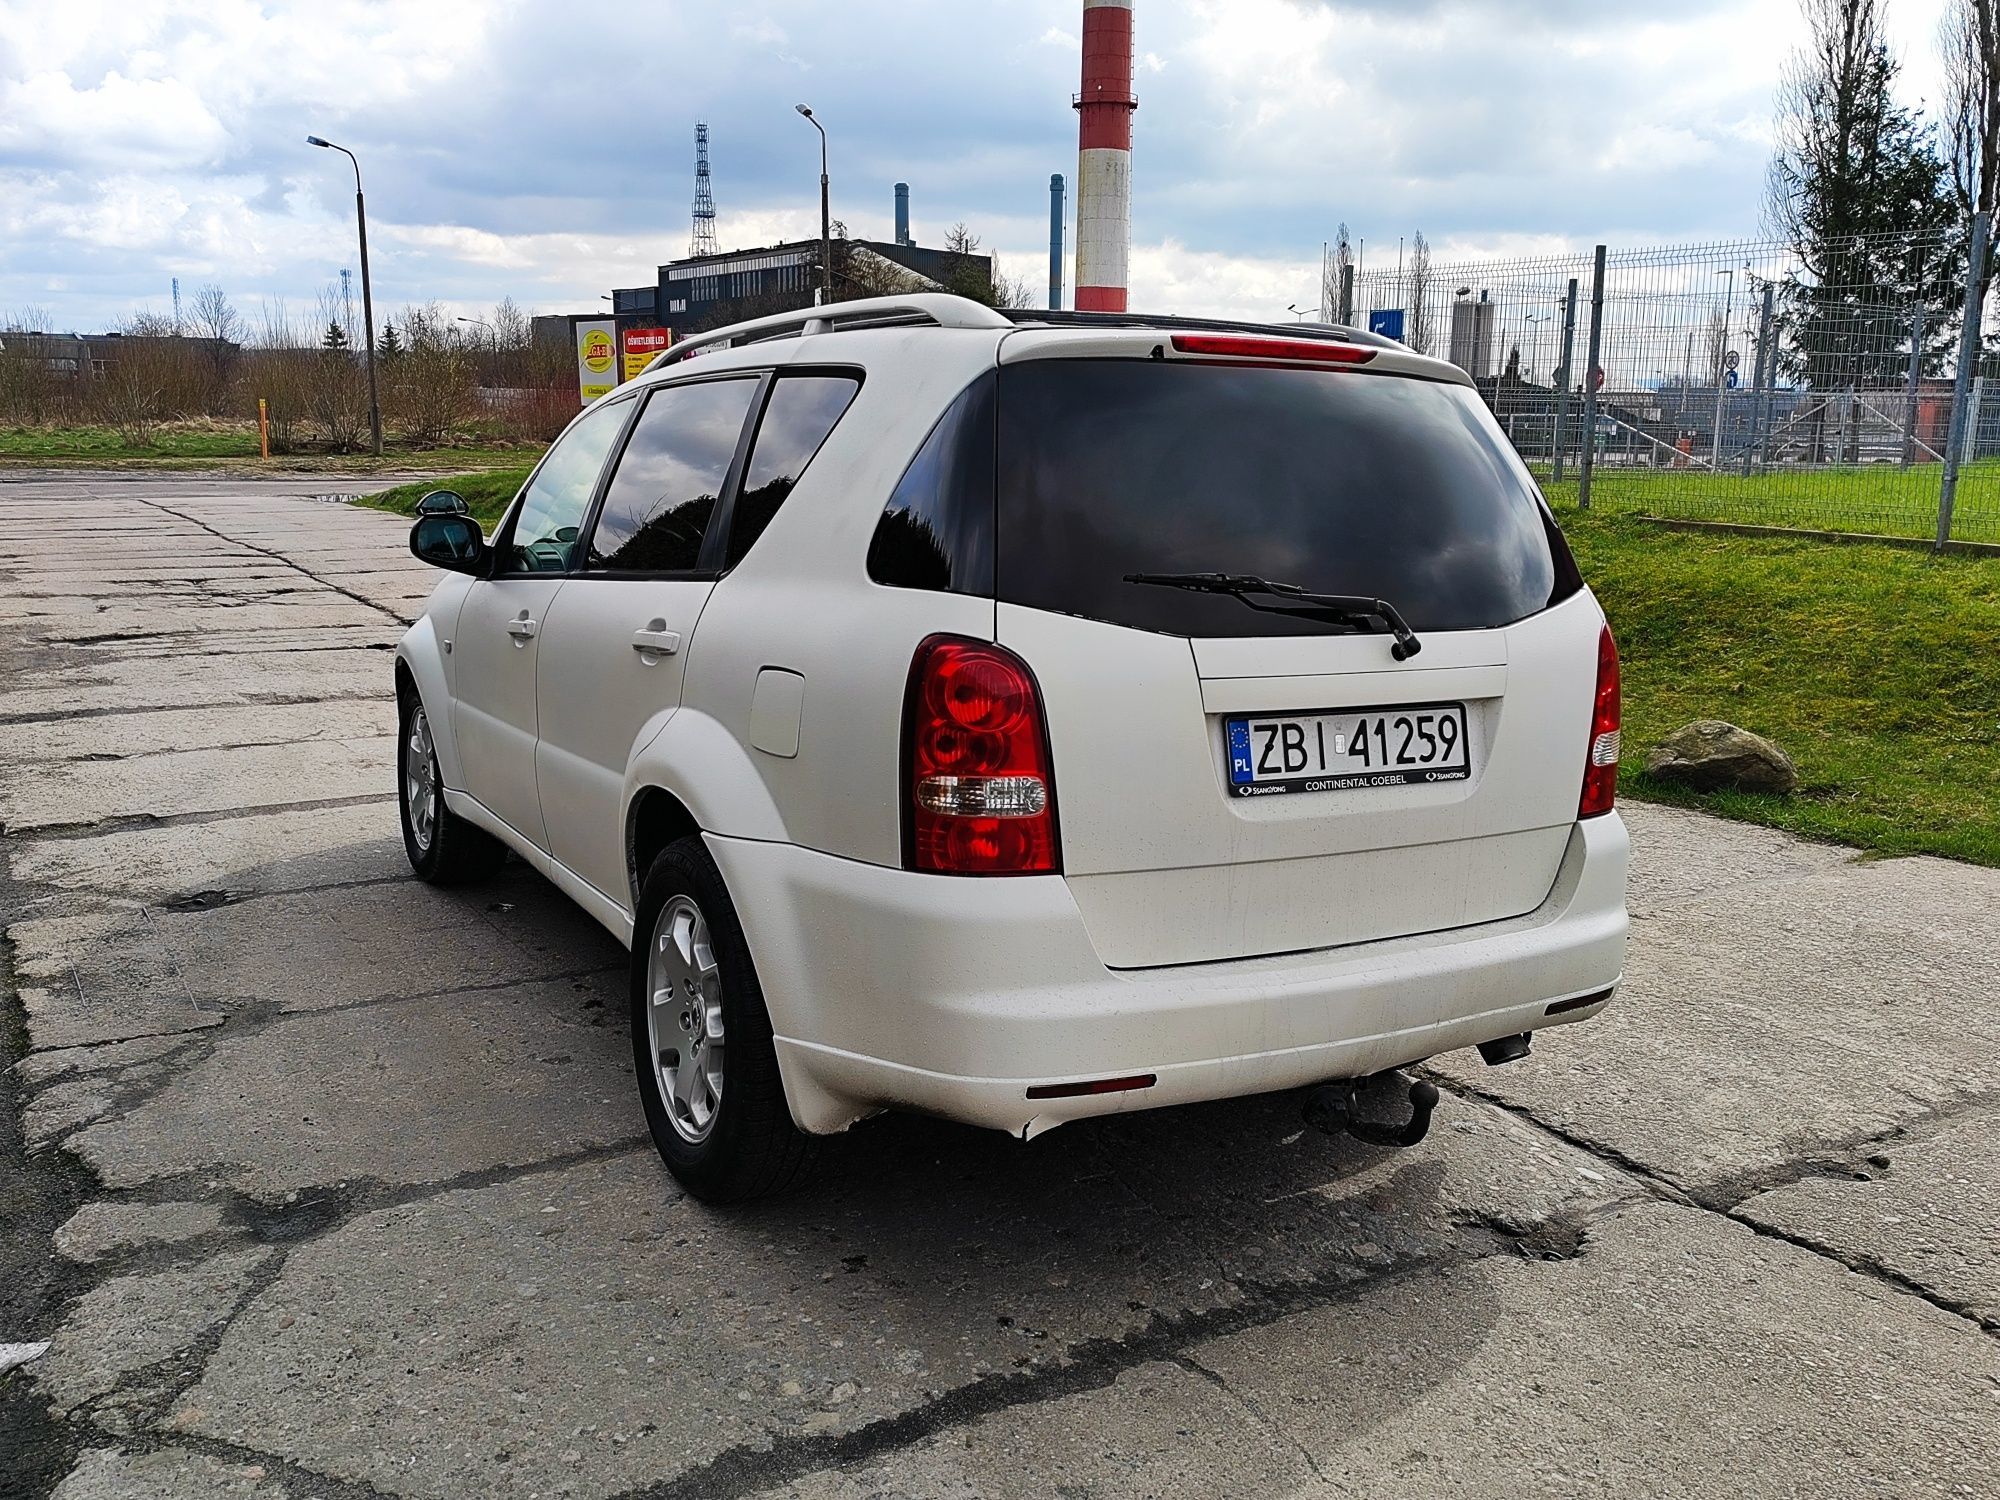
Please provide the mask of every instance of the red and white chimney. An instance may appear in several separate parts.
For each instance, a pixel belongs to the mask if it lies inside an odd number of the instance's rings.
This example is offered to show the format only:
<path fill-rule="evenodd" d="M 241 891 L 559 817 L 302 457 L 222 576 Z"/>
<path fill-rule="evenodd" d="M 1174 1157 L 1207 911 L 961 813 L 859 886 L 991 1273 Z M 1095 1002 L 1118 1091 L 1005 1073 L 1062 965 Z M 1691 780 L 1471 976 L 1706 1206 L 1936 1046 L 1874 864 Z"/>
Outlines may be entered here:
<path fill-rule="evenodd" d="M 1075 308 L 1081 311 L 1125 311 L 1127 307 L 1127 270 L 1130 230 L 1132 116 L 1138 106 L 1133 86 L 1132 0 L 1083 0 L 1081 90 L 1074 102 L 1079 115 L 1079 162 L 1076 196 Z"/>

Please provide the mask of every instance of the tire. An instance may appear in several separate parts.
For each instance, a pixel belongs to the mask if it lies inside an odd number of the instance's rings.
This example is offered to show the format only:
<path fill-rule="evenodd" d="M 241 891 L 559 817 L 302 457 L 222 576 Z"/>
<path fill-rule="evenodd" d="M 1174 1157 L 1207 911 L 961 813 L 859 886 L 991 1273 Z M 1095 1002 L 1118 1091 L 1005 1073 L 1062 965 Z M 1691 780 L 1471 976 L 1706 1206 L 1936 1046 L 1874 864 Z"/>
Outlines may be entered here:
<path fill-rule="evenodd" d="M 716 864 L 699 838 L 690 835 L 669 845 L 655 858 L 643 881 L 634 926 L 630 981 L 633 1052 L 639 1092 L 652 1138 L 667 1167 L 692 1196 L 712 1204 L 739 1203 L 779 1193 L 797 1182 L 809 1166 L 816 1143 L 792 1122 L 777 1065 L 770 1021 L 741 925 Z"/>
<path fill-rule="evenodd" d="M 397 793 L 404 845 L 412 870 L 425 882 L 440 886 L 468 884 L 488 878 L 504 862 L 507 850 L 499 840 L 451 812 L 444 802 L 441 776 L 424 704 L 413 691 L 399 695 L 399 728 L 397 740 Z"/>

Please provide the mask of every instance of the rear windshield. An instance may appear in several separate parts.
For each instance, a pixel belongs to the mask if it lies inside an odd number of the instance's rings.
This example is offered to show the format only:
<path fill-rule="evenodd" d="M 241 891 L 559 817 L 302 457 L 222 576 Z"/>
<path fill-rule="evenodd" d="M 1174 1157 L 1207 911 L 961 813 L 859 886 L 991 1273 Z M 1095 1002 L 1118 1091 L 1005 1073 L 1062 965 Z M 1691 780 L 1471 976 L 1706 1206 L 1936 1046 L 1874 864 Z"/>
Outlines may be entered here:
<path fill-rule="evenodd" d="M 1385 597 L 1420 631 L 1502 626 L 1535 613 L 1579 587 L 1569 554 L 1530 481 L 1474 391 L 1454 384 L 1367 373 L 1139 361 L 1050 359 L 1005 366 L 999 379 L 995 582 L 1001 600 L 1160 632 L 1205 637 L 1328 633 L 1355 626 L 1255 612 L 1231 598 L 1125 582 L 1127 573 L 1223 572 L 1256 575 L 1318 592 Z"/>

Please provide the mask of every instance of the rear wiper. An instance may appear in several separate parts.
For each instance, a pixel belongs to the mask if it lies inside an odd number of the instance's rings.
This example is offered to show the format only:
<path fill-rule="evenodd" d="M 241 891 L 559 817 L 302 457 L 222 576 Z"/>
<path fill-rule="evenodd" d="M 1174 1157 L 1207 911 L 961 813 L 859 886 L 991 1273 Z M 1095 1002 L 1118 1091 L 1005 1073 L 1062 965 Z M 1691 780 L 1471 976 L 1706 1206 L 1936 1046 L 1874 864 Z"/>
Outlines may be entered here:
<path fill-rule="evenodd" d="M 1422 649 L 1420 641 L 1396 608 L 1386 600 L 1372 597 L 1313 593 L 1293 584 L 1263 579 L 1257 576 L 1210 572 L 1181 573 L 1132 573 L 1124 575 L 1124 582 L 1230 595 L 1254 610 L 1302 618 L 1340 617 L 1360 621 L 1382 621 L 1396 638 L 1390 652 L 1399 661 L 1415 656 Z M 1296 602 L 1293 607 L 1259 602 L 1253 595 L 1263 595 Z"/>

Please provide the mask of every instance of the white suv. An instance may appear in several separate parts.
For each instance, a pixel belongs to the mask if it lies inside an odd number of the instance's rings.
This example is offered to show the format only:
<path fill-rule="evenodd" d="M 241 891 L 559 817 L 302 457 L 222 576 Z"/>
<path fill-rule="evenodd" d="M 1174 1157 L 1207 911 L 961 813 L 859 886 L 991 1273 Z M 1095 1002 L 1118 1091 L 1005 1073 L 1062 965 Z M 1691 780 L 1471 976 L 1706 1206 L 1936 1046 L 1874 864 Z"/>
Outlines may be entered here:
<path fill-rule="evenodd" d="M 1532 1030 L 1597 1014 L 1622 973 L 1628 840 L 1614 809 L 1619 675 L 1610 633 L 1535 485 L 1459 369 L 1352 330 L 993 310 L 949 296 L 910 296 L 764 318 L 686 342 L 580 415 L 548 452 L 488 542 L 467 515 L 424 514 L 411 534 L 416 555 L 452 571 L 398 647 L 402 802 L 408 856 L 427 881 L 466 880 L 515 850 L 631 948 L 631 1025 L 642 1100 L 659 1152 L 691 1192 L 716 1201 L 763 1194 L 795 1177 L 814 1137 L 896 1107 L 1031 1135 L 1084 1116 L 1364 1078 L 1468 1044 L 1517 1057 Z"/>

